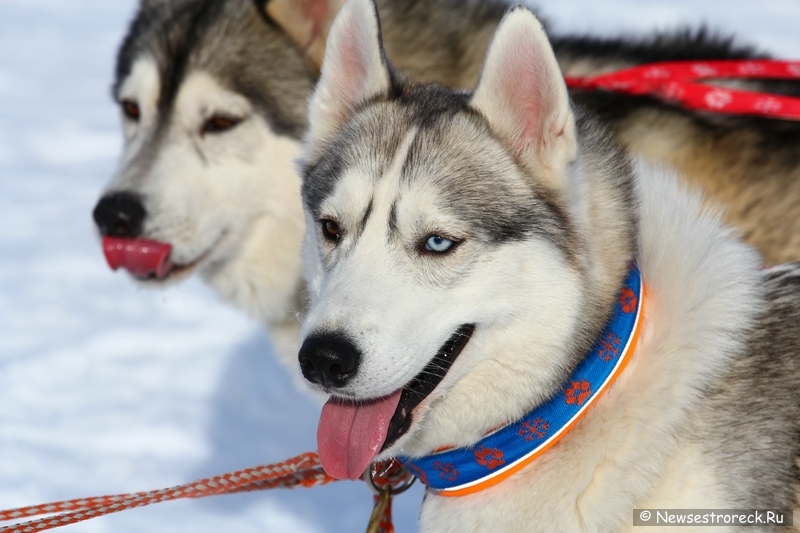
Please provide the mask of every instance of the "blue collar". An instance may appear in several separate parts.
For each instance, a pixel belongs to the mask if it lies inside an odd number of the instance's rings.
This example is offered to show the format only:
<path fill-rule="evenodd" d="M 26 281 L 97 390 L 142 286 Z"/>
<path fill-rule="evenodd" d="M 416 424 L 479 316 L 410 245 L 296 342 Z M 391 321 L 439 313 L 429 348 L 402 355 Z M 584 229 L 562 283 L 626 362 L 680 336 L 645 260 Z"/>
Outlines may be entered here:
<path fill-rule="evenodd" d="M 458 496 L 474 493 L 500 482 L 529 464 L 563 437 L 622 371 L 634 349 L 638 335 L 642 307 L 643 291 L 641 276 L 635 261 L 632 261 L 628 275 L 616 301 L 611 319 L 592 348 L 567 379 L 558 393 L 517 421 L 494 431 L 470 447 L 444 450 L 419 458 L 398 457 L 401 463 L 427 486 L 446 496 Z"/>

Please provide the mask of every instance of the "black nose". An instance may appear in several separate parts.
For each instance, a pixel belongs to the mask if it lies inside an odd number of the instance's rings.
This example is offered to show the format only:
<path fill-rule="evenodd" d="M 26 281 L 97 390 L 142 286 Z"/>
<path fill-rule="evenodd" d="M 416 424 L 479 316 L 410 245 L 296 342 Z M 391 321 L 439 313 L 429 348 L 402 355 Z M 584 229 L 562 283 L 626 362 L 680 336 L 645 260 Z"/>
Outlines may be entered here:
<path fill-rule="evenodd" d="M 299 352 L 299 362 L 305 379 L 328 388 L 342 388 L 356 372 L 361 361 L 361 352 L 350 340 L 341 333 L 332 332 L 311 335 L 305 340 Z"/>
<path fill-rule="evenodd" d="M 93 217 L 102 235 L 106 236 L 129 237 L 138 237 L 141 233 L 146 211 L 139 195 L 128 192 L 115 192 L 102 197 L 93 211 Z"/>

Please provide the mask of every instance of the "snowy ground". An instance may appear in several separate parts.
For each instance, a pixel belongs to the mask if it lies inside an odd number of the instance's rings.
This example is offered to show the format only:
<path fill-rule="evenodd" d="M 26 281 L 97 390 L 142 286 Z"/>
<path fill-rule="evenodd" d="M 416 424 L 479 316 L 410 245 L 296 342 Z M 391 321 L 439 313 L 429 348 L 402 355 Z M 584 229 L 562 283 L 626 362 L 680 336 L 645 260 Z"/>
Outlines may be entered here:
<path fill-rule="evenodd" d="M 196 280 L 161 293 L 136 289 L 124 274 L 107 271 L 92 229 L 90 212 L 101 188 L 113 169 L 120 145 L 116 111 L 108 97 L 114 53 L 136 4 L 131 0 L 0 0 L 0 508 L 83 496 L 158 488 L 237 468 L 275 461 L 312 448 L 319 405 L 293 389 L 286 373 L 273 360 L 267 335 L 244 317 L 220 303 Z M 72 532 L 208 532 L 361 531 L 369 511 L 368 489 L 357 483 L 343 483 L 310 491 L 268 493 L 164 504 L 70 526 Z M 733 31 L 783 57 L 800 58 L 800 4 L 795 0 L 701 2 L 686 0 L 669 2 L 553 0 L 538 2 L 556 30 L 594 31 L 609 34 L 704 21 Z M 399 499 L 396 512 L 399 531 L 412 532 L 421 496 L 419 489 Z"/>

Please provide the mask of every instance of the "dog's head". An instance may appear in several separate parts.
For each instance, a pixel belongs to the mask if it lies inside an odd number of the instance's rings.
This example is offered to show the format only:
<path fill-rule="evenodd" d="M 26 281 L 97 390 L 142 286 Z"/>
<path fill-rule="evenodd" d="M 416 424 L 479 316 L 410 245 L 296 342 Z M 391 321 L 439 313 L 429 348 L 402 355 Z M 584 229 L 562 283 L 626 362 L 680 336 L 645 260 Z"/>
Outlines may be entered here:
<path fill-rule="evenodd" d="M 296 160 L 300 153 L 300 138 L 305 131 L 307 102 L 319 72 L 314 60 L 325 37 L 325 30 L 341 0 L 223 0 L 144 0 L 119 53 L 113 95 L 119 105 L 125 140 L 120 164 L 93 213 L 101 236 L 158 241 L 171 246 L 169 268 L 157 273 L 145 271 L 139 275 L 151 284 L 180 278 L 198 270 L 221 292 L 262 317 L 265 313 L 257 307 L 270 297 L 285 305 L 279 293 L 293 294 L 300 276 L 300 252 L 303 224 Z M 267 299 L 257 294 L 266 289 L 270 292 Z"/>
<path fill-rule="evenodd" d="M 389 64 L 381 46 L 378 18 L 371 0 L 348 0 L 331 29 L 321 80 L 312 99 L 303 188 L 307 227 L 304 254 L 313 304 L 305 324 L 299 363 L 307 380 L 333 396 L 323 410 L 318 435 L 322 463 L 334 476 L 356 478 L 377 455 L 424 454 L 444 444 L 470 445 L 492 427 L 520 416 L 534 403 L 550 395 L 574 361 L 571 355 L 598 321 L 585 316 L 587 274 L 582 262 L 582 244 L 569 198 L 577 178 L 575 121 L 561 74 L 539 21 L 526 8 L 513 9 L 505 18 L 492 41 L 479 83 L 473 93 L 461 93 L 435 86 L 420 86 L 402 79 Z"/>

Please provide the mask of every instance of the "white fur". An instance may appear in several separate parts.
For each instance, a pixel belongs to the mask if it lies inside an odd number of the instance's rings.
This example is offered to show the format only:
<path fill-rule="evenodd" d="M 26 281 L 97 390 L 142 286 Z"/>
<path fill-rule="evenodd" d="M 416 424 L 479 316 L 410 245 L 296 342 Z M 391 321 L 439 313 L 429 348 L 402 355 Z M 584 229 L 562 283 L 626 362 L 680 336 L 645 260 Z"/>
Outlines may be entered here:
<path fill-rule="evenodd" d="M 498 533 L 523 531 L 535 524 L 539 531 L 622 531 L 630 527 L 633 508 L 730 508 L 710 466 L 686 431 L 704 387 L 715 379 L 731 355 L 740 349 L 738 334 L 748 328 L 759 309 L 759 297 L 755 290 L 760 265 L 756 252 L 736 240 L 715 216 L 701 213 L 700 198 L 681 191 L 674 176 L 663 170 L 648 169 L 640 164 L 638 184 L 641 207 L 639 263 L 647 291 L 640 343 L 626 371 L 566 438 L 530 466 L 498 486 L 470 497 L 450 498 L 429 494 L 422 511 L 423 532 L 489 531 Z M 493 409 L 494 403 L 487 400 L 485 409 Z M 471 388 L 471 394 L 484 394 L 479 389 Z M 477 409 L 481 402 L 473 402 L 469 409 Z"/>
<path fill-rule="evenodd" d="M 109 190 L 132 190 L 145 196 L 148 212 L 143 237 L 172 244 L 171 260 L 178 265 L 188 265 L 175 278 L 198 271 L 223 299 L 228 300 L 269 325 L 282 357 L 290 368 L 296 369 L 297 336 L 300 325 L 296 300 L 301 286 L 301 245 L 304 226 L 300 196 L 300 182 L 294 164 L 300 153 L 300 144 L 289 137 L 275 135 L 246 98 L 223 87 L 205 72 L 192 72 L 185 79 L 176 98 L 170 127 L 159 141 L 155 153 L 141 155 L 154 131 L 159 82 L 156 66 L 150 59 L 139 59 L 121 86 L 121 96 L 139 102 L 141 117 L 139 124 L 125 119 L 126 145 L 119 172 L 108 186 Z M 214 113 L 239 118 L 242 122 L 228 131 L 203 134 L 202 126 Z"/>
<path fill-rule="evenodd" d="M 470 445 L 496 425 L 517 418 L 546 394 L 544 385 L 557 374 L 581 318 L 581 305 L 609 274 L 605 272 L 614 243 L 582 245 L 583 261 L 598 261 L 584 278 L 552 242 L 535 236 L 490 247 L 470 238 L 457 216 L 449 216 L 436 206 L 437 180 L 400 181 L 400 168 L 417 130 L 410 128 L 388 171 L 376 177 L 368 154 L 339 178 L 334 191 L 320 206 L 321 217 L 337 219 L 344 233 L 336 245 L 325 241 L 310 215 L 305 254 L 313 302 L 303 333 L 332 329 L 345 332 L 363 351 L 358 375 L 336 394 L 364 400 L 396 391 L 422 370 L 459 324 L 476 323 L 474 335 L 442 382 L 417 410 L 411 429 L 381 456 L 427 454 L 443 445 Z M 703 212 L 700 198 L 681 190 L 674 174 L 636 163 L 635 194 L 639 224 L 637 258 L 646 288 L 640 341 L 626 370 L 567 436 L 538 460 L 498 485 L 471 496 L 448 498 L 432 493 L 424 501 L 421 517 L 422 532 L 515 533 L 521 531 L 630 531 L 633 508 L 725 508 L 734 505 L 691 430 L 704 390 L 718 379 L 732 357 L 743 350 L 741 332 L 748 330 L 761 309 L 758 255 L 724 228 L 716 215 Z M 513 132 L 527 106 L 507 89 L 514 80 L 508 71 L 496 78 L 493 61 L 514 65 L 515 58 L 541 54 L 539 65 L 554 62 L 537 20 L 526 11 L 516 10 L 502 22 L 483 72 L 489 88 L 474 99 L 491 125 Z M 565 171 L 569 153 L 551 142 L 543 143 L 557 180 L 534 175 L 563 194 L 571 219 L 584 241 L 621 234 L 603 208 L 616 205 L 602 175 L 585 176 L 581 160 Z M 434 259 L 415 252 L 415 242 L 438 229 L 465 240 L 454 253 Z M 571 117 L 566 99 L 554 98 L 534 110 L 536 117 Z M 398 239 L 386 238 L 391 203 L 396 202 Z M 371 198 L 374 206 L 363 233 L 355 231 Z M 465 121 L 460 127 L 464 138 L 480 139 Z M 336 101 L 336 84 L 320 88 Z M 504 140 L 515 150 L 513 135 Z"/>
<path fill-rule="evenodd" d="M 704 387 L 713 381 L 731 356 L 740 349 L 738 333 L 747 330 L 759 310 L 757 253 L 731 236 L 715 216 L 702 213 L 700 198 L 682 191 L 672 173 L 639 165 L 637 182 L 641 222 L 638 259 L 647 290 L 640 343 L 626 372 L 561 443 L 520 473 L 497 486 L 473 496 L 448 498 L 429 493 L 421 514 L 422 532 L 437 532 L 600 531 L 623 531 L 630 527 L 633 508 L 726 508 L 732 505 L 687 429 Z M 429 200 L 434 189 L 398 190 L 397 164 L 372 187 L 372 177 L 355 171 L 343 177 L 322 210 L 354 224 L 372 194 L 374 204 L 370 222 L 355 245 L 343 241 L 334 253 L 332 270 L 317 269 L 313 306 L 303 330 L 342 328 L 356 337 L 365 354 L 359 377 L 341 393 L 363 398 L 385 395 L 401 387 L 422 368 L 459 323 L 478 323 L 475 335 L 444 380 L 418 411 L 423 419 L 385 455 L 429 453 L 443 444 L 471 444 L 493 426 L 523 414 L 538 376 L 554 369 L 547 364 L 577 322 L 578 280 L 550 245 L 536 240 L 505 245 L 495 252 L 484 251 L 481 263 L 456 290 L 447 290 L 447 272 L 429 273 L 422 260 L 408 259 L 405 247 L 386 244 L 385 223 L 391 199 L 399 194 L 398 223 L 404 235 L 431 218 L 451 229 Z M 307 256 L 322 262 L 316 232 L 309 231 Z M 404 146 L 395 159 L 402 162 Z"/>

